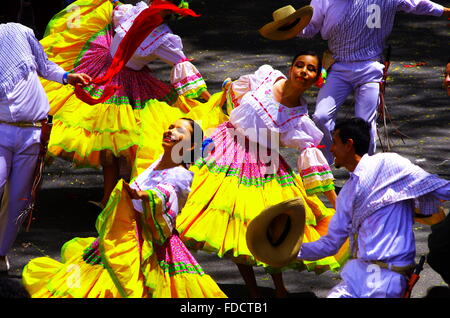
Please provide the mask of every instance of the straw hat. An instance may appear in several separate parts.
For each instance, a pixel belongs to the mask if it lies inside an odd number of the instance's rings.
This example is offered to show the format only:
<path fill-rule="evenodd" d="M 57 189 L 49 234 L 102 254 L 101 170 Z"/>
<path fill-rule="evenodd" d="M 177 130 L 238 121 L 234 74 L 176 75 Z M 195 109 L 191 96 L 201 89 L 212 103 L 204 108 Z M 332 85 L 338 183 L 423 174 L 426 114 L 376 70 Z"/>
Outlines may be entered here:
<path fill-rule="evenodd" d="M 277 9 L 277 10 L 273 12 L 273 21 L 263 26 L 259 31 L 262 36 L 271 40 L 285 40 L 293 38 L 304 28 L 307 26 L 310 21 L 313 14 L 313 7 L 309 6 L 305 6 L 297 10 L 296 10 L 290 5 Z"/>
<path fill-rule="evenodd" d="M 299 198 L 288 200 L 267 208 L 251 221 L 247 229 L 246 238 L 248 248 L 256 259 L 273 267 L 282 267 L 290 263 L 295 260 L 302 244 L 305 222 L 305 212 L 303 200 Z"/>

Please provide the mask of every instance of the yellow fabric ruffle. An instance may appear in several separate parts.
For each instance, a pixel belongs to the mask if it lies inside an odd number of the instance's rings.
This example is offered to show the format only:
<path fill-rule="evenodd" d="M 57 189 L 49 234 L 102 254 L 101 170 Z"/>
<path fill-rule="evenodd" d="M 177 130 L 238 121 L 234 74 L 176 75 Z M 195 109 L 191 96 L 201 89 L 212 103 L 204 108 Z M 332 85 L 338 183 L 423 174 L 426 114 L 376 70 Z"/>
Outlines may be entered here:
<path fill-rule="evenodd" d="M 121 296 L 106 269 L 101 265 L 95 265 L 87 264 L 82 258 L 84 249 L 91 245 L 95 238 L 75 238 L 65 244 L 62 250 L 62 263 L 48 257 L 41 257 L 31 260 L 24 268 L 22 274 L 22 282 L 32 298 L 116 298 Z"/>
<path fill-rule="evenodd" d="M 59 65 L 67 71 L 73 70 L 78 57 L 84 46 L 94 34 L 106 27 L 111 21 L 113 6 L 110 1 L 100 0 L 78 0 L 71 5 L 61 11 L 56 15 L 50 21 L 43 39 L 40 41 L 49 59 Z M 50 82 L 43 79 L 42 84 Z M 55 83 L 60 86 L 64 86 L 57 83 Z"/>
<path fill-rule="evenodd" d="M 91 106 L 81 101 L 75 96 L 73 87 L 42 79 L 41 81 L 49 100 L 50 106 L 49 114 L 53 116 L 54 124 L 49 142 L 48 153 L 52 156 L 60 156 L 74 162 L 76 166 L 100 168 L 101 164 L 100 159 L 100 151 L 107 150 L 117 157 L 121 156 L 127 158 L 131 164 L 137 158 L 136 174 L 147 167 L 147 162 L 153 162 L 161 152 L 161 136 L 165 129 L 176 119 L 183 117 L 188 117 L 203 122 L 202 127 L 214 127 L 226 120 L 226 116 L 222 113 L 220 107 L 216 107 L 222 93 L 213 98 L 209 102 L 203 103 L 180 96 L 172 106 L 156 100 L 150 100 L 146 102 L 142 109 L 132 109 L 131 105 L 125 104 L 112 104 L 104 103 Z M 110 1 L 100 0 L 78 0 L 70 6 L 58 13 L 50 22 L 46 32 L 46 36 L 40 41 L 50 60 L 56 63 L 66 70 L 71 71 L 76 67 L 77 59 L 83 54 L 83 50 L 87 42 L 97 33 L 111 23 L 113 6 Z M 145 127 L 140 127 L 145 121 Z"/>
<path fill-rule="evenodd" d="M 129 297 L 140 297 L 141 293 L 149 294 L 153 297 L 179 297 L 184 296 L 204 298 L 209 297 L 226 297 L 209 275 L 183 274 L 171 276 L 159 266 L 156 255 L 153 249 L 153 233 L 146 224 L 136 224 L 136 220 L 140 219 L 133 207 L 131 199 L 128 194 L 123 188 L 123 179 L 117 185 L 107 206 L 99 217 L 96 225 L 100 235 L 100 250 L 113 279 L 123 294 Z M 143 229 L 144 239 L 141 245 L 136 234 L 136 225 Z M 161 210 L 162 203 L 158 196 L 154 196 L 154 204 Z M 115 246 L 127 246 L 119 252 Z"/>
<path fill-rule="evenodd" d="M 130 297 L 134 298 L 163 297 L 171 298 L 182 297 L 202 298 L 211 297 L 227 297 L 210 276 L 186 273 L 174 275 L 170 275 L 161 268 L 153 248 L 152 232 L 144 230 L 144 239 L 140 241 L 136 232 L 136 228 L 147 229 L 140 221 L 141 215 L 135 211 L 128 193 L 123 188 L 122 179 L 115 188 L 107 205 L 98 218 L 96 225 L 99 235 L 99 248 L 102 264 L 91 265 L 83 260 L 83 251 L 94 242 L 95 238 L 76 238 L 66 243 L 62 250 L 62 263 L 47 257 L 42 257 L 31 260 L 25 267 L 22 274 L 22 280 L 25 287 L 33 298 L 43 298 L 62 297 L 69 298 L 91 298 Z M 161 209 L 161 200 L 155 196 L 155 205 Z"/>
<path fill-rule="evenodd" d="M 173 107 L 165 103 L 154 100 L 148 101 L 143 109 L 133 109 L 127 105 L 101 104 L 91 106 L 81 102 L 71 93 L 69 97 L 63 98 L 61 93 L 60 99 L 65 101 L 64 110 L 54 115 L 52 132 L 50 137 L 48 149 L 49 154 L 53 156 L 61 156 L 73 161 L 77 166 L 100 167 L 100 150 L 110 150 L 116 157 L 121 156 L 129 158 L 131 162 L 136 161 L 133 175 L 136 176 L 148 167 L 163 151 L 161 144 L 163 132 L 177 119 L 183 117 L 191 118 L 197 121 L 206 133 L 228 119 L 218 104 L 221 99 L 223 93 L 219 92 L 211 96 L 210 100 L 204 103 L 179 97 L 180 103 L 183 103 L 183 108 Z M 97 119 L 99 113 L 103 115 Z"/>
<path fill-rule="evenodd" d="M 246 243 L 246 231 L 249 223 L 267 207 L 298 196 L 303 199 L 305 203 L 306 226 L 303 242 L 315 241 L 325 234 L 329 220 L 334 213 L 333 209 L 326 208 L 317 196 L 307 196 L 299 176 L 294 175 L 295 185 L 282 186 L 275 179 L 260 187 L 239 185 L 237 176 L 226 177 L 224 173 L 211 173 L 206 165 L 200 168 L 195 166 L 191 168 L 195 175 L 187 202 L 177 219 L 177 228 L 181 238 L 189 248 L 198 249 L 217 254 L 219 257 L 228 256 L 232 257 L 236 262 L 251 265 L 268 266 L 255 259 L 249 250 Z M 326 270 L 337 270 L 340 266 L 340 262 L 346 260 L 347 250 L 344 246 L 336 257 L 329 257 L 313 262 L 306 261 L 293 263 L 288 267 L 297 268 L 305 268 L 319 272 Z"/>

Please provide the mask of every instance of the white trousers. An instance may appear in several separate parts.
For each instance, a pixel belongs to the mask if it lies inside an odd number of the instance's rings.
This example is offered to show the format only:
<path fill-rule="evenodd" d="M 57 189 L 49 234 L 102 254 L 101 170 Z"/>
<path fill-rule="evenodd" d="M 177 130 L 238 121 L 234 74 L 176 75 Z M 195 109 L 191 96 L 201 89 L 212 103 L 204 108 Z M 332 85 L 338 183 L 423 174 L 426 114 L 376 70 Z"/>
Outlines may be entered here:
<path fill-rule="evenodd" d="M 387 269 L 380 268 L 378 265 L 365 262 L 358 259 L 348 260 L 341 273 L 342 282 L 335 286 L 329 293 L 327 298 L 401 298 L 407 289 L 407 280 L 405 276 Z"/>
<path fill-rule="evenodd" d="M 0 256 L 5 256 L 11 248 L 15 240 L 23 220 L 18 220 L 19 215 L 30 202 L 33 173 L 35 169 L 40 148 L 40 139 L 41 129 L 32 127 L 17 127 L 5 124 L 0 124 L 0 197 L 1 201 L 0 212 Z"/>
<path fill-rule="evenodd" d="M 322 144 L 326 146 L 323 150 L 325 157 L 330 165 L 334 163 L 334 157 L 330 152 L 330 148 L 332 144 L 332 132 L 334 128 L 338 111 L 349 95 L 354 91 L 355 107 L 355 117 L 360 117 L 371 124 L 371 141 L 369 149 L 369 154 L 374 154 L 376 146 L 376 126 L 377 108 L 379 100 L 379 84 L 382 80 L 384 65 L 378 62 L 372 61 L 366 61 L 364 62 L 353 62 L 349 63 L 339 62 L 333 64 L 326 81 L 325 85 L 320 89 L 317 99 L 315 112 L 312 117 L 317 126 L 324 134 Z"/>

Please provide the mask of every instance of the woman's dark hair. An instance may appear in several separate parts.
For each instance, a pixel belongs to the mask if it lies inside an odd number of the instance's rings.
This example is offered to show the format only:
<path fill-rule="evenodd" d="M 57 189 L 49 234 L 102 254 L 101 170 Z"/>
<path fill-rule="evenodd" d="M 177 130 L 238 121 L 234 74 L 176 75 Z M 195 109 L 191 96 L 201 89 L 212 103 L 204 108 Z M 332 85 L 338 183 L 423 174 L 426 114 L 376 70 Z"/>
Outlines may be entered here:
<path fill-rule="evenodd" d="M 345 143 L 352 138 L 355 151 L 359 156 L 362 156 L 368 152 L 370 144 L 371 136 L 371 125 L 366 121 L 358 117 L 338 121 L 335 126 L 334 131 L 338 131 L 338 134 L 343 143 Z"/>
<path fill-rule="evenodd" d="M 203 131 L 201 127 L 198 123 L 193 120 L 189 118 L 179 118 L 181 119 L 189 122 L 191 126 L 192 130 L 191 139 L 191 145 L 194 145 L 194 148 L 190 151 L 187 154 L 183 155 L 183 163 L 186 164 L 190 164 L 195 162 L 202 154 L 202 144 L 204 136 Z"/>
<path fill-rule="evenodd" d="M 291 62 L 291 67 L 292 67 L 299 56 L 302 56 L 307 55 L 316 57 L 318 61 L 318 65 L 317 74 L 315 80 L 316 80 L 321 76 L 322 66 L 322 61 L 320 56 L 315 52 L 311 51 L 306 51 L 299 51 L 294 57 Z"/>

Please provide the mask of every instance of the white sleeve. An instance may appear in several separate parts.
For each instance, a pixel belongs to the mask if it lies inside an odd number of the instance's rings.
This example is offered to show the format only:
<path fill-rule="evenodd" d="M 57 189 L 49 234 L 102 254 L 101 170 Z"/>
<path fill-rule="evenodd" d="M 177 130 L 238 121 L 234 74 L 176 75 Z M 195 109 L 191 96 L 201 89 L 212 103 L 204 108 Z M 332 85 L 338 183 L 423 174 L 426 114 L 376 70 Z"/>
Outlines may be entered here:
<path fill-rule="evenodd" d="M 298 150 L 301 151 L 312 146 L 318 146 L 323 138 L 323 134 L 321 130 L 316 126 L 309 116 L 306 115 L 301 117 L 298 123 L 295 128 L 290 130 L 286 132 L 281 135 L 281 142 L 283 146 L 300 149 Z"/>
<path fill-rule="evenodd" d="M 324 19 L 324 14 L 325 12 L 323 6 L 323 0 L 312 0 L 310 4 L 313 8 L 313 15 L 309 23 L 297 36 L 301 38 L 311 38 L 321 31 L 323 25 Z"/>
<path fill-rule="evenodd" d="M 183 51 L 183 45 L 180 37 L 174 34 L 166 34 L 164 40 L 152 53 L 156 55 L 163 60 L 168 63 L 173 65 L 178 63 L 187 58 L 186 57 Z"/>
<path fill-rule="evenodd" d="M 133 5 L 129 4 L 122 4 L 114 8 L 112 16 L 112 19 L 114 27 L 115 28 L 117 27 L 126 20 L 127 16 L 127 12 L 132 8 L 133 8 Z"/>
<path fill-rule="evenodd" d="M 253 73 L 240 76 L 237 80 L 233 81 L 230 88 L 227 92 L 227 111 L 229 115 L 232 110 L 238 107 L 241 103 L 243 96 L 248 92 L 256 90 L 266 78 L 275 72 L 281 77 L 285 77 L 282 73 L 272 68 L 272 66 L 266 64 L 261 66 Z"/>

